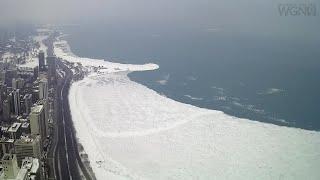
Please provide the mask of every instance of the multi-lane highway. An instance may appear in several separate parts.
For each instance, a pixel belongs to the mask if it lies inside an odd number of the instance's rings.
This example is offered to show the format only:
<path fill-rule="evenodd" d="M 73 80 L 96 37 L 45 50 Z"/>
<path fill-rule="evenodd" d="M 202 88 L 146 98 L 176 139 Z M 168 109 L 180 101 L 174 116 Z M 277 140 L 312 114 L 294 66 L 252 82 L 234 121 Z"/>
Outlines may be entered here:
<path fill-rule="evenodd" d="M 65 66 L 61 61 L 57 61 L 57 66 L 65 72 L 63 77 L 58 78 L 57 84 L 56 105 L 57 111 L 56 116 L 56 124 L 54 140 L 53 147 L 53 162 L 54 176 L 56 180 L 77 180 L 81 179 L 80 173 L 88 180 L 92 179 L 85 166 L 82 162 L 79 154 L 78 149 L 75 133 L 70 113 L 68 98 L 68 94 L 71 80 L 72 80 L 72 71 Z"/>
<path fill-rule="evenodd" d="M 57 87 L 57 104 L 56 108 L 58 109 L 56 120 L 56 129 L 57 139 L 56 143 L 54 147 L 54 153 L 53 157 L 54 161 L 55 176 L 57 180 L 72 179 L 80 179 L 79 171 L 77 167 L 77 162 L 75 156 L 75 150 L 76 148 L 72 142 L 72 134 L 73 132 L 69 117 L 65 114 L 69 113 L 68 108 L 68 102 L 67 97 L 68 91 L 70 84 L 71 78 L 72 78 L 70 73 L 65 73 L 65 76 L 58 80 Z M 58 66 L 62 67 L 60 62 Z"/>
<path fill-rule="evenodd" d="M 69 105 L 68 98 L 69 89 L 73 75 L 72 71 L 60 60 L 56 59 L 56 69 L 61 69 L 64 71 L 63 76 L 57 76 L 57 80 L 54 85 L 55 87 L 54 110 L 55 110 L 54 117 L 55 130 L 53 134 L 51 147 L 49 147 L 48 156 L 49 175 L 49 179 L 62 180 L 78 180 L 83 179 L 89 180 L 93 179 L 88 171 L 86 167 L 81 160 L 78 149 L 78 146 L 76 136 L 71 117 Z M 48 56 L 54 56 L 53 45 L 53 38 L 51 39 L 49 38 L 46 42 Z"/>

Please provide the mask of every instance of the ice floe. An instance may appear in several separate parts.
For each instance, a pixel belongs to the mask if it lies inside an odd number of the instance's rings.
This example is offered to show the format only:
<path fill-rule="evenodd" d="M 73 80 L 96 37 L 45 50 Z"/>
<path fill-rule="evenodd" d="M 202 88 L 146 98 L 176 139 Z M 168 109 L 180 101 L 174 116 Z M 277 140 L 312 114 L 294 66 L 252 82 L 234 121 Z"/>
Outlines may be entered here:
<path fill-rule="evenodd" d="M 270 88 L 261 92 L 259 92 L 256 94 L 263 95 L 269 95 L 281 93 L 285 91 L 286 90 L 275 88 Z"/>

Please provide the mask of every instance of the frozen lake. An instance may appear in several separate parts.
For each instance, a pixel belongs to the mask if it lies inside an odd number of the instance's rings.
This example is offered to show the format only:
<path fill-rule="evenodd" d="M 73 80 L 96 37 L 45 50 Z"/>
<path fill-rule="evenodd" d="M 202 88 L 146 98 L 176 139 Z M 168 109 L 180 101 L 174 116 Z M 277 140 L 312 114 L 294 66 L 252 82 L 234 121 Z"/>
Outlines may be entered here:
<path fill-rule="evenodd" d="M 127 76 L 127 72 L 150 70 L 159 68 L 153 64 L 140 65 L 121 64 L 73 56 L 56 47 L 55 51 L 56 55 L 66 60 L 74 62 L 80 62 L 85 66 L 103 66 L 107 68 L 100 72 L 91 74 L 82 80 L 73 83 L 70 90 L 69 99 L 72 116 L 79 140 L 88 154 L 94 171 L 98 179 L 230 179 L 301 179 L 306 178 L 315 180 L 320 178 L 320 173 L 317 169 L 320 165 L 320 133 L 300 129 L 285 127 L 237 118 L 225 114 L 219 111 L 204 109 L 178 102 L 161 95 L 145 86 L 132 81 Z M 60 43 L 67 47 L 66 41 Z"/>

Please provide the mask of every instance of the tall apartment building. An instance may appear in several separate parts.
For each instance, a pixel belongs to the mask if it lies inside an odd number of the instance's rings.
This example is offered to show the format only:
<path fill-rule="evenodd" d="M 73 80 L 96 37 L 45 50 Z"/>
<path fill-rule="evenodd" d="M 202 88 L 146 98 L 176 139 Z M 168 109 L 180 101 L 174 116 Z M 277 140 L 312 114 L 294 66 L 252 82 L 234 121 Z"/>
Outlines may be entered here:
<path fill-rule="evenodd" d="M 44 129 L 46 133 L 47 136 L 49 133 L 49 128 L 48 124 L 49 120 L 49 106 L 48 99 L 42 99 L 36 102 L 38 103 L 35 104 L 39 105 L 42 105 L 43 106 L 44 116 Z"/>
<path fill-rule="evenodd" d="M 41 139 L 41 142 L 42 142 L 46 139 L 47 135 L 46 127 L 46 123 L 44 107 L 43 105 L 35 105 L 37 106 L 32 107 L 29 116 L 31 132 L 31 135 L 40 135 Z M 41 147 L 42 147 L 42 143 L 41 143 Z"/>
<path fill-rule="evenodd" d="M 24 98 L 22 99 L 24 99 L 25 113 L 28 114 L 30 113 L 33 102 L 32 104 L 32 94 L 25 94 Z"/>
<path fill-rule="evenodd" d="M 21 111 L 20 104 L 20 90 L 18 89 L 14 90 L 13 91 L 13 95 L 14 109 L 14 113 L 15 115 L 19 115 Z"/>
<path fill-rule="evenodd" d="M 11 110 L 10 105 L 10 100 L 9 102 L 6 98 L 6 100 L 4 100 L 2 104 L 3 106 L 3 120 L 5 121 L 9 121 L 10 117 Z"/>
<path fill-rule="evenodd" d="M 41 78 L 40 82 L 39 83 L 39 97 L 40 101 L 42 99 L 47 99 L 48 97 L 48 82 L 46 78 Z"/>
<path fill-rule="evenodd" d="M 45 71 L 45 55 L 43 51 L 40 51 L 38 55 L 39 65 L 39 71 L 42 72 L 40 71 Z"/>
<path fill-rule="evenodd" d="M 49 56 L 48 58 L 47 56 L 48 72 L 48 78 L 51 86 L 52 82 L 54 82 L 56 79 L 56 57 L 54 56 Z"/>

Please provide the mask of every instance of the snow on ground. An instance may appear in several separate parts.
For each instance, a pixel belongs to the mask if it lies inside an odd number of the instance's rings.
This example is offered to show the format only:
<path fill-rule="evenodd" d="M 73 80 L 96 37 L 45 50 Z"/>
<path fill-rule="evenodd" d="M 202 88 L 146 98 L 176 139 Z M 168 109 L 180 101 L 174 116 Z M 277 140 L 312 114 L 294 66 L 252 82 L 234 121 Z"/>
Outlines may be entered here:
<path fill-rule="evenodd" d="M 37 66 L 38 66 L 38 53 L 39 52 L 35 53 L 26 58 L 26 62 L 23 64 L 19 64 L 18 66 L 22 68 L 33 68 Z M 44 45 L 43 40 L 44 40 L 49 37 L 48 36 L 42 35 L 37 35 L 39 36 L 34 36 L 34 40 L 40 44 L 39 51 L 43 51 L 45 53 L 45 57 L 47 57 L 47 47 Z"/>
<path fill-rule="evenodd" d="M 11 62 L 14 56 L 14 54 L 10 52 L 5 52 L 0 59 L 4 62 Z"/>
<path fill-rule="evenodd" d="M 35 36 L 34 39 L 37 43 L 38 41 L 40 45 L 39 50 L 44 52 L 45 53 L 45 57 L 47 57 L 47 46 L 45 46 L 45 43 L 44 45 L 43 40 L 47 39 L 49 37 L 46 35 L 37 35 L 39 36 Z"/>
<path fill-rule="evenodd" d="M 218 111 L 204 109 L 175 101 L 165 97 L 150 89 L 129 79 L 127 73 L 131 71 L 155 70 L 158 66 L 153 64 L 139 65 L 130 65 L 107 62 L 92 59 L 76 57 L 68 52 L 67 42 L 61 41 L 56 44 L 55 52 L 57 56 L 72 62 L 79 62 L 86 66 L 103 66 L 108 69 L 101 73 L 93 73 L 82 80 L 73 83 L 70 90 L 69 99 L 72 116 L 79 140 L 88 154 L 97 179 L 180 179 L 184 180 L 191 179 L 280 179 L 296 180 L 305 179 L 316 180 L 320 179 L 320 133 L 293 128 L 284 127 L 233 117 Z"/>
<path fill-rule="evenodd" d="M 103 67 L 107 69 L 101 69 L 100 72 L 111 73 L 109 72 L 128 71 L 140 71 L 153 70 L 158 68 L 158 65 L 154 64 L 135 65 L 131 64 L 126 64 L 114 63 L 102 60 L 86 58 L 80 58 L 72 54 L 69 47 L 66 43 L 68 42 L 64 41 L 60 41 L 55 43 L 55 47 L 61 47 L 59 48 L 55 48 L 55 53 L 57 56 L 70 62 L 76 63 L 80 63 L 84 66 Z"/>
<path fill-rule="evenodd" d="M 18 67 L 23 68 L 33 68 L 37 66 L 38 66 L 38 57 L 36 56 L 31 56 L 26 58 L 26 62 L 23 64 L 18 64 Z"/>

